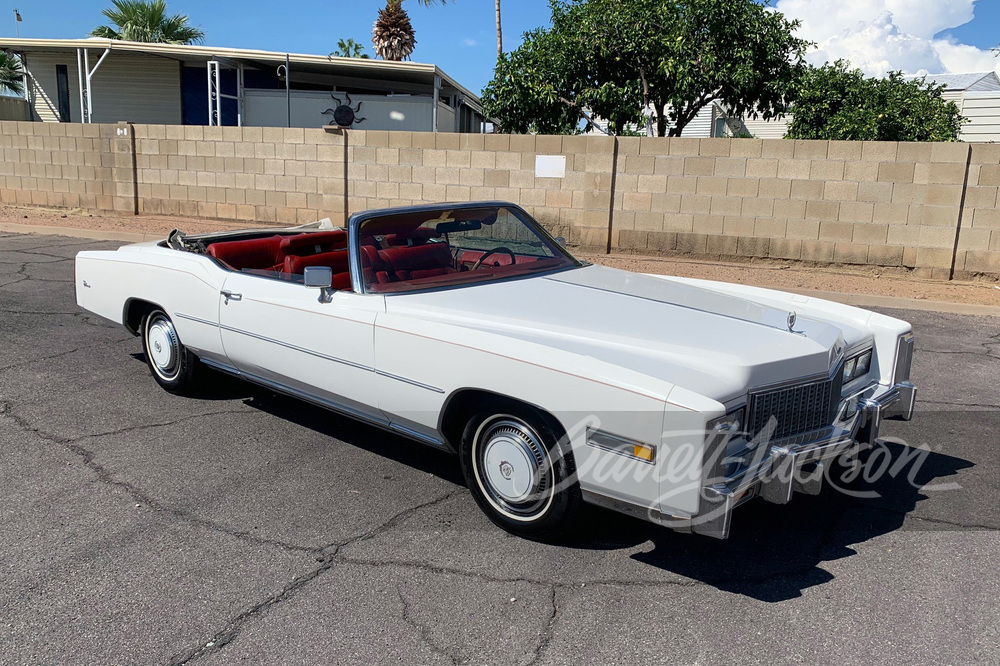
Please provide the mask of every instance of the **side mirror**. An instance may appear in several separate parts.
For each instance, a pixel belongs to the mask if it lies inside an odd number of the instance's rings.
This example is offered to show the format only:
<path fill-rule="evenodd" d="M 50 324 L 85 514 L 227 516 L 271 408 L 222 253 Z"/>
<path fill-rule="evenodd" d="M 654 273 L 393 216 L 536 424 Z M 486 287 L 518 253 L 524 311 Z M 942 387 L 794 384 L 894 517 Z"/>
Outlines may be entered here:
<path fill-rule="evenodd" d="M 561 237 L 556 237 L 554 240 L 562 247 L 566 247 L 566 243 L 565 238 L 560 236 Z"/>
<path fill-rule="evenodd" d="M 332 269 L 327 266 L 312 266 L 304 268 L 304 285 L 309 288 L 319 288 L 321 292 L 318 300 L 322 303 L 326 303 L 332 301 Z"/>

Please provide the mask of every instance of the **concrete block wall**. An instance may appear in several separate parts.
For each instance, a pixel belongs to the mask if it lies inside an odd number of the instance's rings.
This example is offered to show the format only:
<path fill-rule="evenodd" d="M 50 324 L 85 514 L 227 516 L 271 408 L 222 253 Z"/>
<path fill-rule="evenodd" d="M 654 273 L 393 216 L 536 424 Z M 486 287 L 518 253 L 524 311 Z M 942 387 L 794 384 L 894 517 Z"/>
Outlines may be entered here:
<path fill-rule="evenodd" d="M 20 204 L 132 213 L 134 206 L 131 148 L 131 137 L 117 133 L 123 128 L 113 125 L 96 125 L 41 123 L 22 121 L 0 121 L 0 203 Z"/>
<path fill-rule="evenodd" d="M 604 137 L 522 136 L 350 130 L 346 135 L 321 129 L 136 125 L 139 209 L 141 213 L 172 214 L 280 223 L 304 223 L 328 216 L 337 221 L 346 219 L 345 212 L 429 202 L 498 199 L 516 201 L 546 224 L 550 230 L 577 245 L 606 247 L 614 140 Z M 566 155 L 565 178 L 535 178 L 535 154 Z"/>
<path fill-rule="evenodd" d="M 754 256 L 831 263 L 860 264 L 911 268 L 930 277 L 948 278 L 953 268 L 957 275 L 1000 271 L 994 262 L 1000 234 L 996 226 L 996 187 L 1000 182 L 1000 147 L 950 143 L 837 142 L 745 139 L 621 138 L 615 193 L 614 240 L 619 249 L 643 253 L 668 251 L 720 256 Z M 963 192 L 970 152 L 975 157 L 969 171 L 971 188 L 963 211 Z M 961 214 L 962 230 L 957 254 L 954 246 Z"/>
<path fill-rule="evenodd" d="M 1 122 L 0 201 L 151 214 L 171 214 L 295 225 L 326 217 L 342 223 L 351 212 L 373 208 L 450 200 L 502 199 L 517 202 L 573 245 L 604 250 L 610 237 L 613 250 L 641 253 L 685 253 L 717 257 L 753 257 L 894 267 L 934 278 L 1000 276 L 1000 145 L 767 140 L 444 134 L 350 130 L 347 134 L 314 129 L 54 124 Z M 538 155 L 564 155 L 566 168 L 564 178 L 536 177 L 535 160 Z"/>

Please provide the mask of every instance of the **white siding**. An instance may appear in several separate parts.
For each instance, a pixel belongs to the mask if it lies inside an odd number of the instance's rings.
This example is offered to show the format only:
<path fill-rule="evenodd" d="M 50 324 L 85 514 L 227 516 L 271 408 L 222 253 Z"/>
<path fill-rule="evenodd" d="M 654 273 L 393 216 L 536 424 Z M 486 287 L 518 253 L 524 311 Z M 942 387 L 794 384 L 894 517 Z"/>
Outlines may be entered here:
<path fill-rule="evenodd" d="M 753 120 L 749 119 L 744 121 L 744 127 L 754 138 L 769 139 L 780 139 L 784 137 L 788 130 L 790 118 L 786 117 L 768 120 L 759 119 Z"/>
<path fill-rule="evenodd" d="M 430 131 L 432 119 L 432 98 L 428 96 L 398 96 L 352 95 L 351 102 L 354 107 L 362 103 L 356 117 L 366 119 L 356 126 L 360 129 L 382 130 Z M 245 94 L 246 124 L 250 126 L 264 126 L 285 127 L 287 122 L 286 95 L 284 90 L 246 89 Z M 296 127 L 317 128 L 334 123 L 331 115 L 324 115 L 323 111 L 337 106 L 330 93 L 315 91 L 291 91 L 291 126 Z M 453 118 L 439 120 L 442 131 L 452 131 L 453 122 Z M 346 103 L 346 96 L 342 93 L 335 93 L 342 102 Z"/>
<path fill-rule="evenodd" d="M 963 115 L 969 120 L 962 126 L 961 139 L 968 142 L 1000 142 L 1000 92 L 966 92 L 962 108 Z"/>
<path fill-rule="evenodd" d="M 112 50 L 92 78 L 93 123 L 112 123 L 122 120 L 151 124 L 181 124 L 180 68 L 177 62 L 166 58 L 130 53 L 115 54 Z M 79 81 L 75 52 L 61 54 L 32 54 L 27 57 L 27 67 L 30 77 L 29 85 L 35 121 L 59 121 L 56 79 L 56 64 L 66 65 L 68 71 L 71 113 L 70 121 L 81 122 Z M 95 48 L 88 52 L 92 69 L 104 50 Z"/>

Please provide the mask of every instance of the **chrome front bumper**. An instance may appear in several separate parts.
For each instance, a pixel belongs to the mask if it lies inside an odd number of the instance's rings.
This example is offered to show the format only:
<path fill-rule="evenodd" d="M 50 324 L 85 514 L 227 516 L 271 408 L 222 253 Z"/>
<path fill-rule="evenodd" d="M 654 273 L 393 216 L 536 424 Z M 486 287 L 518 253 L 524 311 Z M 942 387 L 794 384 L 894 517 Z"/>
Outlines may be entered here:
<path fill-rule="evenodd" d="M 904 380 L 879 395 L 859 400 L 857 414 L 849 424 L 828 427 L 811 434 L 808 441 L 782 441 L 770 443 L 767 451 L 745 469 L 721 483 L 703 487 L 701 510 L 683 526 L 674 523 L 674 527 L 689 528 L 693 532 L 723 539 L 728 538 L 733 510 L 739 505 L 757 496 L 769 502 L 781 504 L 788 503 L 795 492 L 814 495 L 821 491 L 826 463 L 846 453 L 852 453 L 872 447 L 877 439 L 882 419 L 893 415 L 909 421 L 914 411 L 916 386 Z"/>

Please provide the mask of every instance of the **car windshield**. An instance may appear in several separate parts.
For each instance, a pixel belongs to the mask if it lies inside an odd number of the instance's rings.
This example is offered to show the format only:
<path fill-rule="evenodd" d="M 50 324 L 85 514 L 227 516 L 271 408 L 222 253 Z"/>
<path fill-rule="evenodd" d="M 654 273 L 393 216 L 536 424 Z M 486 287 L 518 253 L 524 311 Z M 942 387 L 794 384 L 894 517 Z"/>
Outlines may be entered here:
<path fill-rule="evenodd" d="M 398 212 L 371 217 L 360 222 L 359 233 L 363 279 L 367 291 L 383 293 L 419 290 L 507 279 L 579 266 L 578 262 L 523 211 L 513 207 L 485 206 Z"/>

